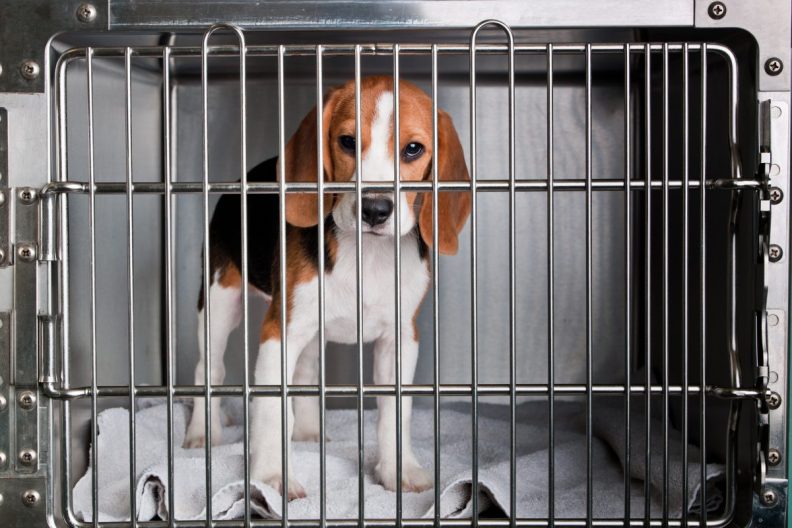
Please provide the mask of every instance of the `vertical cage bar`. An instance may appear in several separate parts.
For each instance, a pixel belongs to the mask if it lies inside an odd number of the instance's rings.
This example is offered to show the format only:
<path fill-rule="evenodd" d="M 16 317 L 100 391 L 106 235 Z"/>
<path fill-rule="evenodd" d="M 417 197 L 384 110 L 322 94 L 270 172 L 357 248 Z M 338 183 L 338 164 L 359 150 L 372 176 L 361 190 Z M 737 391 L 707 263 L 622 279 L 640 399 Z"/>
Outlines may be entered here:
<path fill-rule="evenodd" d="M 509 255 L 509 357 L 510 373 L 509 377 L 510 389 L 510 526 L 516 526 L 517 510 L 517 495 L 516 491 L 517 481 L 517 437 L 516 382 L 516 230 L 515 145 L 515 82 L 514 45 L 512 33 L 508 28 L 504 26 L 508 39 L 508 71 L 509 101 L 508 105 L 509 119 Z"/>
<path fill-rule="evenodd" d="M 651 376 L 651 238 L 651 112 L 651 46 L 648 42 L 644 48 L 645 55 L 644 86 L 645 110 L 645 185 L 644 193 L 645 237 L 645 332 L 645 401 L 645 468 L 644 491 L 644 521 L 648 523 L 651 516 Z"/>
<path fill-rule="evenodd" d="M 554 51 L 553 44 L 547 44 L 547 183 L 547 253 L 548 287 L 547 293 L 548 315 L 548 412 L 549 419 L 548 438 L 548 521 L 551 526 L 555 518 L 555 391 L 555 355 L 554 322 L 554 234 L 554 142 L 553 138 L 554 130 L 554 84 L 553 69 Z"/>
<path fill-rule="evenodd" d="M 211 339 L 210 262 L 209 201 L 209 170 L 208 115 L 208 42 L 213 32 L 213 28 L 204 34 L 202 45 L 201 66 L 202 112 L 202 136 L 203 171 L 202 175 L 203 237 L 203 281 L 204 303 L 203 333 L 204 345 L 204 361 L 205 369 L 204 373 L 205 393 L 204 405 L 205 419 L 205 457 L 206 467 L 205 472 L 206 510 L 205 523 L 207 528 L 211 528 L 213 514 L 211 505 L 212 489 L 212 455 L 211 448 L 212 428 L 211 405 Z"/>
<path fill-rule="evenodd" d="M 668 256 L 669 244 L 669 149 L 668 141 L 669 129 L 669 59 L 668 44 L 663 42 L 662 55 L 662 183 L 662 299 L 662 318 L 663 356 L 662 360 L 663 378 L 663 411 L 662 434 L 663 438 L 662 453 L 663 490 L 662 497 L 662 515 L 664 524 L 668 522 L 669 508 L 668 502 L 669 488 L 669 465 L 668 461 L 669 453 L 669 351 L 669 260 Z"/>
<path fill-rule="evenodd" d="M 592 266 L 592 208 L 593 204 L 592 177 L 592 99 L 591 44 L 586 44 L 585 53 L 585 91 L 586 131 L 585 146 L 586 184 L 586 440 L 587 462 L 587 521 L 590 525 L 593 520 L 593 422 L 592 418 L 593 410 L 592 329 Z"/>
<path fill-rule="evenodd" d="M 92 513 L 92 519 L 94 526 L 98 526 L 98 503 L 99 499 L 98 484 L 98 458 L 97 389 L 98 385 L 96 315 L 96 230 L 95 211 L 96 207 L 94 125 L 93 48 L 88 47 L 86 51 L 86 64 L 88 103 L 88 109 L 89 189 L 89 227 L 90 237 L 89 260 L 90 286 L 90 342 L 91 364 L 91 427 Z"/>
<path fill-rule="evenodd" d="M 471 187 L 471 332 L 471 443 L 472 458 L 471 473 L 472 489 L 471 493 L 472 521 L 474 525 L 478 523 L 478 494 L 479 490 L 478 481 L 478 354 L 477 343 L 478 333 L 477 300 L 478 296 L 477 287 L 477 187 L 476 116 L 476 36 L 483 23 L 476 28 L 471 38 L 470 55 L 470 149 L 471 165 L 470 169 Z"/>
<path fill-rule="evenodd" d="M 165 184 L 165 293 L 166 315 L 166 355 L 167 367 L 166 372 L 167 394 L 167 448 L 168 460 L 167 464 L 168 484 L 167 502 L 168 508 L 168 527 L 175 527 L 175 480 L 174 439 L 174 382 L 175 366 L 174 362 L 175 344 L 174 294 L 173 237 L 173 216 L 171 131 L 171 49 L 168 45 L 163 48 L 162 67 L 163 82 L 162 86 L 163 124 L 163 137 L 164 153 L 163 168 Z"/>
<path fill-rule="evenodd" d="M 320 528 L 324 528 L 326 524 L 327 509 L 326 504 L 326 462 L 325 417 L 326 396 L 325 391 L 325 262 L 325 229 L 323 148 L 323 55 L 324 47 L 319 44 L 316 48 L 316 92 L 317 136 L 316 140 L 317 154 L 317 176 L 318 210 L 317 226 L 318 230 L 318 335 L 319 357 L 318 375 L 319 379 L 319 394 L 320 478 Z"/>
<path fill-rule="evenodd" d="M 67 196 L 61 194 L 58 198 L 58 235 L 61 241 L 60 257 L 54 277 L 59 287 L 57 300 L 61 315 L 62 329 L 61 338 L 63 387 L 70 387 L 70 355 L 68 346 L 70 334 L 69 277 L 68 210 Z M 57 182 L 68 181 L 66 138 L 66 66 L 56 70 L 55 97 L 57 102 L 55 119 L 57 124 L 55 128 L 57 144 Z M 65 475 L 61 483 L 62 502 L 64 511 L 72 512 L 71 463 L 71 402 L 64 399 L 61 426 L 66 433 L 62 435 L 62 451 L 61 462 Z M 44 73 L 49 76 L 49 68 Z M 46 53 L 49 57 L 49 46 Z"/>
<path fill-rule="evenodd" d="M 682 431 L 682 497 L 687 500 L 689 488 L 688 475 L 689 409 L 689 320 L 689 217 L 689 71 L 689 45 L 686 41 L 683 46 L 683 107 L 682 138 L 683 148 L 682 161 L 683 165 L 682 172 L 682 231 L 682 285 L 683 295 L 682 318 L 682 351 L 683 357 L 682 388 L 683 392 Z M 688 507 L 683 507 L 682 512 L 682 525 L 686 524 L 688 520 Z"/>
<path fill-rule="evenodd" d="M 434 376 L 433 380 L 434 398 L 434 498 L 434 518 L 435 526 L 440 526 L 440 511 L 441 491 L 440 487 L 441 477 L 440 458 L 441 454 L 440 431 L 440 368 L 439 349 L 440 345 L 439 334 L 439 281 L 438 198 L 439 166 L 438 162 L 432 162 L 432 289 L 433 311 L 433 332 Z M 432 116 L 432 151 L 437 161 L 438 153 L 438 100 L 439 96 L 438 85 L 438 73 L 437 69 L 438 49 L 437 44 L 432 44 L 431 52 Z"/>
<path fill-rule="evenodd" d="M 127 235 L 127 245 L 128 257 L 127 264 L 129 301 L 128 314 L 129 338 L 128 337 L 129 357 L 129 433 L 130 439 L 129 462 L 130 474 L 129 478 L 130 492 L 130 518 L 132 527 L 137 525 L 136 499 L 136 453 L 135 430 L 136 419 L 135 412 L 135 376 L 134 295 L 134 252 L 133 195 L 132 154 L 131 67 L 132 48 L 126 47 L 124 56 L 125 68 L 125 108 L 126 112 L 125 121 L 126 134 L 125 141 L 126 151 L 125 155 L 126 167 Z"/>
<path fill-rule="evenodd" d="M 354 81 L 355 103 L 355 146 L 356 176 L 355 187 L 356 203 L 355 207 L 356 223 L 356 328 L 357 339 L 358 373 L 357 415 L 358 421 L 358 517 L 359 526 L 363 526 L 365 522 L 364 457 L 365 452 L 364 441 L 364 398 L 363 394 L 364 376 L 363 346 L 362 305 L 362 185 L 363 178 L 362 153 L 361 108 L 361 45 L 355 45 L 354 52 Z"/>
<path fill-rule="evenodd" d="M 399 98 L 399 57 L 400 47 L 398 43 L 393 45 L 393 77 L 394 81 L 393 96 L 393 137 L 394 181 L 394 198 L 395 202 L 394 211 L 394 264 L 395 314 L 395 382 L 396 399 L 395 403 L 396 427 L 396 524 L 400 525 L 402 521 L 402 513 L 403 501 L 401 484 L 402 480 L 402 401 L 401 356 L 402 352 L 401 331 L 401 281 L 400 204 L 401 190 L 400 177 Z"/>
<path fill-rule="evenodd" d="M 700 190 L 700 239 L 699 254 L 700 262 L 699 271 L 700 291 L 700 387 L 706 387 L 706 366 L 707 362 L 706 339 L 706 200 L 705 186 L 701 185 Z M 703 183 L 706 179 L 707 91 L 707 43 L 701 43 L 701 99 L 700 176 L 699 180 Z M 700 522 L 706 524 L 707 520 L 706 497 L 707 468 L 706 463 L 707 440 L 706 431 L 706 391 L 700 391 L 700 423 L 699 427 L 701 451 L 700 456 L 701 489 L 700 496 L 702 505 Z"/>
<path fill-rule="evenodd" d="M 631 355 L 632 301 L 631 297 L 632 273 L 632 195 L 630 187 L 632 178 L 632 153 L 631 149 L 632 141 L 631 112 L 631 65 L 630 44 L 624 44 L 624 126 L 625 148 L 624 168 L 625 188 L 624 196 L 625 250 L 625 344 L 625 396 L 624 409 L 625 415 L 624 497 L 625 519 L 628 523 L 631 516 L 631 382 Z"/>
<path fill-rule="evenodd" d="M 287 354 L 288 329 L 287 320 L 287 278 L 286 274 L 287 242 L 287 232 L 285 214 L 286 201 L 285 146 L 285 99 L 284 66 L 285 46 L 279 44 L 277 54 L 278 114 L 278 159 L 285 162 L 278 164 L 279 201 L 279 273 L 281 292 L 279 299 L 280 307 L 281 357 L 280 367 L 281 373 L 281 436 L 282 490 L 282 526 L 286 528 L 288 524 L 288 481 L 289 477 L 288 470 L 289 437 L 288 432 L 288 402 L 287 391 L 288 377 Z M 293 353 L 299 354 L 299 350 Z"/>
<path fill-rule="evenodd" d="M 245 37 L 241 30 L 235 27 L 231 27 L 239 40 L 240 98 L 240 178 L 242 190 L 240 198 L 241 212 L 241 266 L 242 300 L 243 358 L 243 438 L 244 518 L 245 526 L 249 526 L 251 521 L 250 486 L 250 383 L 249 375 L 250 367 L 249 354 L 250 350 L 249 335 L 249 251 L 248 228 L 248 198 L 247 149 L 246 145 L 247 135 L 247 99 L 246 84 L 247 78 L 246 63 L 247 51 Z"/>

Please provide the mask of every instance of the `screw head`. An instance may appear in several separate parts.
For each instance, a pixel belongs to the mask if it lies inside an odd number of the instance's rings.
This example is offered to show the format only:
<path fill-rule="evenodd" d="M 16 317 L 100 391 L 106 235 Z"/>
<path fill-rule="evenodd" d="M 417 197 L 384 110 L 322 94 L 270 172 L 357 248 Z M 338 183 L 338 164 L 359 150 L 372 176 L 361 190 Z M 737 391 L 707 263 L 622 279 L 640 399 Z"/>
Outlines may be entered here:
<path fill-rule="evenodd" d="M 781 460 L 781 454 L 779 450 L 774 448 L 771 448 L 768 453 L 767 460 L 770 465 L 775 466 L 779 464 Z"/>
<path fill-rule="evenodd" d="M 32 188 L 21 188 L 18 193 L 18 197 L 20 201 L 27 205 L 31 204 L 35 202 L 37 198 L 37 191 Z"/>
<path fill-rule="evenodd" d="M 719 1 L 715 1 L 710 4 L 708 8 L 708 13 L 710 17 L 717 20 L 722 19 L 725 15 L 727 11 L 726 6 L 723 2 Z"/>
<path fill-rule="evenodd" d="M 766 396 L 766 400 L 769 408 L 773 410 L 778 409 L 782 402 L 781 396 L 776 392 L 772 392 Z"/>
<path fill-rule="evenodd" d="M 75 14 L 78 20 L 83 23 L 88 23 L 92 22 L 96 19 L 97 13 L 95 6 L 89 3 L 83 3 L 78 6 Z"/>
<path fill-rule="evenodd" d="M 783 256 L 783 250 L 779 245 L 775 244 L 771 244 L 769 247 L 769 260 L 772 262 L 776 262 L 780 261 Z"/>
<path fill-rule="evenodd" d="M 36 395 L 31 391 L 25 391 L 20 394 L 18 398 L 19 404 L 23 409 L 28 410 L 32 409 L 35 405 L 36 401 Z"/>
<path fill-rule="evenodd" d="M 762 502 L 765 506 L 771 506 L 775 504 L 777 500 L 777 494 L 771 489 L 767 488 L 762 491 L 761 496 Z"/>
<path fill-rule="evenodd" d="M 36 250 L 32 245 L 28 244 L 20 244 L 17 250 L 17 253 L 20 259 L 27 262 L 30 262 L 36 259 Z"/>
<path fill-rule="evenodd" d="M 20 75 L 27 80 L 34 80 L 39 76 L 40 72 L 40 68 L 39 64 L 35 61 L 31 59 L 27 59 L 22 62 L 20 66 Z"/>
<path fill-rule="evenodd" d="M 19 454 L 19 458 L 20 462 L 24 465 L 28 465 L 29 466 L 34 464 L 37 459 L 37 455 L 35 451 L 31 449 L 24 449 Z"/>
<path fill-rule="evenodd" d="M 768 75 L 775 76 L 779 75 L 783 70 L 783 62 L 779 58 L 775 57 L 770 57 L 765 63 L 764 67 L 765 71 Z"/>
<path fill-rule="evenodd" d="M 770 190 L 770 198 L 772 204 L 776 204 L 780 203 L 783 199 L 783 192 L 780 188 L 776 187 L 772 187 Z"/>
<path fill-rule="evenodd" d="M 26 506 L 31 507 L 35 506 L 39 502 L 40 498 L 40 494 L 35 490 L 27 490 L 22 493 L 22 501 Z"/>

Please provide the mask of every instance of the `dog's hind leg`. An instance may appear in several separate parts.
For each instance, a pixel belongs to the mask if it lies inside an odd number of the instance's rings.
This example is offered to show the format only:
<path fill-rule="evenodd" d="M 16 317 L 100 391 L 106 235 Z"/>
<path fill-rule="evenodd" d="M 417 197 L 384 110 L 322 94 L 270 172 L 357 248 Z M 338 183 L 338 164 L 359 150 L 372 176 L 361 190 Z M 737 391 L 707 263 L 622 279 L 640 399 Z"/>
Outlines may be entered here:
<path fill-rule="evenodd" d="M 238 326 L 241 319 L 241 278 L 236 267 L 229 265 L 216 273 L 208 295 L 208 304 L 204 298 L 199 304 L 198 319 L 198 330 L 199 356 L 195 371 L 195 385 L 205 386 L 206 359 L 207 349 L 205 339 L 205 315 L 206 303 L 209 308 L 209 350 L 211 361 L 210 379 L 212 384 L 222 384 L 225 375 L 224 354 L 229 335 Z M 187 448 L 203 447 L 206 442 L 205 398 L 196 396 L 191 419 L 187 429 L 183 445 Z M 211 398 L 212 437 L 212 445 L 218 445 L 222 434 L 220 398 Z"/>
<path fill-rule="evenodd" d="M 293 397 L 294 425 L 292 440 L 297 441 L 307 441 L 318 442 L 320 438 L 319 433 L 319 398 L 314 396 Z M 293 378 L 294 385 L 308 385 L 317 386 L 319 382 L 319 342 L 317 336 L 303 349 L 297 361 Z"/>

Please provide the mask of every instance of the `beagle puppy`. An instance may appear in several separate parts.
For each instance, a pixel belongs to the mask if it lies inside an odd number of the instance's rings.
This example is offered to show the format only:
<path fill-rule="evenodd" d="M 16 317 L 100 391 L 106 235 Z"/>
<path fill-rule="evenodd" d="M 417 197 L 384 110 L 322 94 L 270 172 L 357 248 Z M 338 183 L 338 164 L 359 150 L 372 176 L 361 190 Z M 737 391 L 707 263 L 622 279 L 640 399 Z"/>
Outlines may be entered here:
<path fill-rule="evenodd" d="M 262 326 L 254 379 L 256 385 L 281 384 L 281 294 L 286 291 L 287 383 L 318 386 L 318 221 L 324 222 L 326 339 L 341 343 L 356 343 L 356 198 L 354 193 L 325 193 L 324 218 L 318 219 L 318 195 L 314 193 L 288 193 L 285 200 L 286 236 L 286 287 L 279 281 L 279 203 L 277 194 L 251 194 L 248 199 L 248 262 L 250 288 L 270 301 Z M 432 202 L 430 193 L 403 192 L 395 205 L 393 193 L 365 193 L 362 202 L 362 327 L 364 342 L 374 342 L 374 383 L 388 385 L 395 384 L 394 236 L 401 236 L 402 381 L 412 383 L 418 354 L 417 312 L 430 284 L 428 256 L 432 241 Z M 212 362 L 211 383 L 222 384 L 224 376 L 223 356 L 229 334 L 240 322 L 242 314 L 240 195 L 225 195 L 219 200 L 210 225 L 210 331 Z M 440 110 L 438 117 L 438 153 L 432 151 L 432 101 L 426 93 L 409 82 L 400 81 L 400 168 L 402 180 L 432 180 L 432 163 L 438 163 L 439 180 L 469 180 L 462 147 L 449 115 Z M 375 75 L 361 80 L 361 126 L 363 181 L 394 181 L 393 78 Z M 355 98 L 353 81 L 333 89 L 323 98 L 323 176 L 328 183 L 356 180 Z M 432 479 L 412 454 L 410 429 L 411 397 L 402 397 L 403 468 L 401 482 L 396 482 L 396 436 L 395 397 L 378 396 L 378 480 L 388 490 L 423 491 L 432 486 Z M 281 403 L 278 397 L 256 397 L 251 404 L 251 479 L 267 483 L 283 494 L 281 452 Z M 250 171 L 248 181 L 276 182 L 279 163 L 285 163 L 285 178 L 292 182 L 316 182 L 317 169 L 316 107 L 304 119 L 285 147 L 285 160 L 269 159 Z M 442 192 L 438 196 L 439 254 L 452 255 L 457 252 L 459 235 L 471 211 L 470 191 Z M 293 441 L 319 441 L 319 410 L 317 397 L 289 397 L 288 434 Z M 186 433 L 185 447 L 205 446 L 205 418 L 203 398 L 195 398 L 192 417 Z M 204 293 L 202 289 L 198 305 L 200 357 L 195 372 L 196 384 L 204 384 Z M 219 443 L 221 432 L 219 398 L 212 399 L 212 443 Z M 305 497 L 304 489 L 294 475 L 288 475 L 288 499 Z M 400 225 L 395 225 L 393 208 L 400 207 Z"/>

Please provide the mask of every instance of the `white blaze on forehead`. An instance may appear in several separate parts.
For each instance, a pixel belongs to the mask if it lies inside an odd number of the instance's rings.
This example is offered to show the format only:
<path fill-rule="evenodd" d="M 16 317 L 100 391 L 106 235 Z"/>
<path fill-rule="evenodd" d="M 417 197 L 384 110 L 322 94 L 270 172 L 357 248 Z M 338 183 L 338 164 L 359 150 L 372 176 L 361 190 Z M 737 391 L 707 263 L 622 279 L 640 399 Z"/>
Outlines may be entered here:
<path fill-rule="evenodd" d="M 393 92 L 385 91 L 377 99 L 375 112 L 371 125 L 371 132 L 370 143 L 363 160 L 363 179 L 373 181 L 384 181 L 393 180 L 393 159 L 391 154 L 393 103 Z"/>

